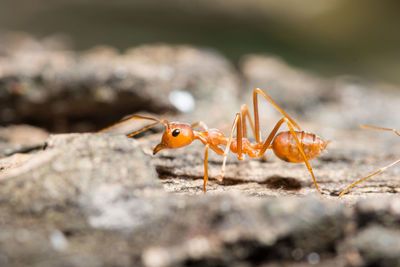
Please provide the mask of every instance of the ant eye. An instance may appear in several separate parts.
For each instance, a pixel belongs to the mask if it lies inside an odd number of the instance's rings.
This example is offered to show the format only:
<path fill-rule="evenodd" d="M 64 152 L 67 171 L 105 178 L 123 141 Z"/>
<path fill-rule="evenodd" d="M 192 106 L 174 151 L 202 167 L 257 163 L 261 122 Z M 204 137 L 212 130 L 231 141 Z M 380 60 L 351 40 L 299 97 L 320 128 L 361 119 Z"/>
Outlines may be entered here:
<path fill-rule="evenodd" d="M 179 129 L 174 129 L 172 133 L 172 136 L 175 137 L 179 135 L 180 131 Z"/>

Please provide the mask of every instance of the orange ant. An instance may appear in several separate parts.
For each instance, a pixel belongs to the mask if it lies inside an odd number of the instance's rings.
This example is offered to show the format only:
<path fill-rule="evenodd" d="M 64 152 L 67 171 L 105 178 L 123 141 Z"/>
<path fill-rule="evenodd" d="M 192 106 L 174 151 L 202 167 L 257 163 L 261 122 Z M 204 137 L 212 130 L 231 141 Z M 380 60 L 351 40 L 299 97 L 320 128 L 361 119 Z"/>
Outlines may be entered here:
<path fill-rule="evenodd" d="M 349 186 L 339 194 L 338 198 L 340 198 L 348 191 L 353 187 L 358 184 L 378 174 L 383 172 L 399 163 L 400 163 L 400 159 L 384 167 L 361 179 L 355 182 Z M 385 128 L 373 126 L 360 125 L 360 128 L 367 129 L 373 129 L 378 130 L 391 131 L 400 136 L 399 131 L 398 133 L 395 129 Z"/>
<path fill-rule="evenodd" d="M 226 161 L 229 150 L 237 154 L 239 160 L 243 160 L 246 153 L 249 157 L 255 158 L 263 156 L 267 149 L 272 149 L 277 157 L 287 162 L 296 163 L 305 163 L 312 177 L 316 190 L 320 194 L 316 180 L 312 169 L 309 163 L 310 160 L 320 155 L 324 150 L 329 142 L 323 140 L 315 134 L 302 131 L 296 122 L 292 119 L 264 92 L 260 89 L 256 88 L 253 92 L 254 120 L 254 125 L 248 109 L 246 105 L 242 105 L 241 112 L 236 115 L 228 138 L 219 129 L 208 129 L 204 122 L 200 121 L 190 125 L 185 123 L 173 122 L 170 123 L 166 120 L 160 120 L 149 117 L 134 115 L 100 131 L 102 132 L 133 119 L 142 119 L 154 121 L 155 122 L 141 129 L 128 134 L 127 137 L 132 137 L 159 124 L 164 124 L 166 128 L 161 141 L 153 150 L 153 155 L 163 149 L 168 148 L 173 149 L 187 146 L 197 139 L 201 141 L 205 146 L 204 171 L 204 176 L 203 191 L 206 192 L 206 187 L 208 180 L 208 152 L 209 148 L 218 154 L 224 157 L 221 169 L 221 173 L 217 176 L 217 180 L 222 181 L 224 174 Z M 261 141 L 260 137 L 258 103 L 258 93 L 266 98 L 283 116 L 275 126 L 265 141 Z M 256 140 L 255 144 L 251 143 L 247 138 L 246 118 L 248 120 Z M 281 132 L 277 134 L 278 130 L 284 122 L 288 125 L 289 131 Z M 201 127 L 203 131 L 194 131 L 195 126 Z M 236 138 L 233 137 L 236 128 Z M 219 146 L 225 146 L 224 150 Z"/>

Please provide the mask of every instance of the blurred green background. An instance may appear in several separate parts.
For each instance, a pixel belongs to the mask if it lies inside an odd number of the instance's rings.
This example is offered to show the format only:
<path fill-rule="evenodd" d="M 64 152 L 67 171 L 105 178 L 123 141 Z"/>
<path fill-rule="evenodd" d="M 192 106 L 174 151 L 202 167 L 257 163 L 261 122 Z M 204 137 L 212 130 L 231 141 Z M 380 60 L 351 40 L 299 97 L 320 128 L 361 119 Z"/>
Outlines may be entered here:
<path fill-rule="evenodd" d="M 99 0 L 95 1 L 83 0 L 0 0 L 0 32 L 21 31 L 30 33 L 40 38 L 55 34 L 64 34 L 70 39 L 74 49 L 83 50 L 102 44 L 110 45 L 122 50 L 139 44 L 156 43 L 190 44 L 217 49 L 236 64 L 242 55 L 250 53 L 262 53 L 278 55 L 295 66 L 306 68 L 327 76 L 346 74 L 359 75 L 371 80 L 400 84 L 400 1 L 396 0 L 268 0 L 194 0 L 190 1 L 176 0 L 112 0 Z"/>

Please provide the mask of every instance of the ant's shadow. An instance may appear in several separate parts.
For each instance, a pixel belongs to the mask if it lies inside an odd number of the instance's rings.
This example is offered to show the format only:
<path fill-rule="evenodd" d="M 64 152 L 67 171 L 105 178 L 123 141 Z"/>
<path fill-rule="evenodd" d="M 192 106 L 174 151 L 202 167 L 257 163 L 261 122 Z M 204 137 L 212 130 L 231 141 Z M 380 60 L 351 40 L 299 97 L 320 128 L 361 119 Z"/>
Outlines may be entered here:
<path fill-rule="evenodd" d="M 298 179 L 290 177 L 283 177 L 278 175 L 274 175 L 267 178 L 263 181 L 257 181 L 256 183 L 260 184 L 261 185 L 265 185 L 270 189 L 274 189 L 274 190 L 278 189 L 290 191 L 297 191 L 301 189 L 302 188 L 302 184 L 301 183 Z M 256 181 L 250 181 L 243 179 L 235 179 L 228 177 L 224 177 L 223 181 L 218 183 L 226 186 L 237 185 L 235 184 L 251 183 Z"/>
<path fill-rule="evenodd" d="M 285 177 L 277 175 L 267 177 L 265 180 L 258 181 L 242 179 L 234 178 L 225 176 L 222 182 L 217 182 L 218 184 L 226 186 L 230 186 L 240 184 L 249 183 L 253 183 L 255 182 L 261 185 L 266 185 L 270 189 L 274 189 L 274 190 L 278 189 L 290 191 L 296 191 L 300 190 L 303 186 L 301 182 L 297 179 L 292 177 Z M 159 179 L 173 178 L 190 179 L 203 179 L 203 176 L 195 175 L 186 175 L 188 174 L 182 175 L 183 174 L 178 175 L 173 172 L 173 168 L 170 168 L 161 166 L 157 166 L 156 168 L 158 175 Z M 210 176 L 210 180 L 214 180 L 214 178 Z"/>
<path fill-rule="evenodd" d="M 258 183 L 267 185 L 268 188 L 273 189 L 281 189 L 291 191 L 297 191 L 301 189 L 302 185 L 300 181 L 294 178 L 290 177 L 284 177 L 276 175 L 274 176 L 269 177 L 264 181 Z"/>

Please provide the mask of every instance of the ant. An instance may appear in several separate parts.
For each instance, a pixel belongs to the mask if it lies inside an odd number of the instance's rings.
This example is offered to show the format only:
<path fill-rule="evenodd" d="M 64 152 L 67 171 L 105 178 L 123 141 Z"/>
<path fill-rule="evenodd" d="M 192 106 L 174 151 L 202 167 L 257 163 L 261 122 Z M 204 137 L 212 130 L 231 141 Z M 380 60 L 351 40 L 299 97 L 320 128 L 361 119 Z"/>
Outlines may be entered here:
<path fill-rule="evenodd" d="M 400 159 L 386 166 L 359 180 L 355 182 L 349 186 L 339 194 L 338 198 L 340 198 L 348 191 L 353 187 L 358 184 L 378 174 L 383 172 L 399 163 L 400 163 Z M 360 128 L 365 129 L 371 129 L 378 130 L 391 131 L 400 136 L 400 133 L 394 129 L 378 127 L 374 126 L 360 125 Z"/>
<path fill-rule="evenodd" d="M 218 181 L 222 181 L 224 176 L 226 161 L 229 150 L 238 155 L 238 160 L 243 160 L 246 153 L 250 158 L 255 158 L 263 156 L 267 149 L 272 149 L 277 157 L 287 162 L 294 163 L 300 163 L 304 162 L 312 177 L 317 192 L 321 196 L 312 168 L 308 161 L 319 156 L 325 149 L 329 142 L 323 140 L 323 139 L 312 133 L 301 131 L 297 123 L 290 117 L 264 92 L 257 87 L 253 92 L 254 124 L 252 120 L 248 108 L 244 103 L 241 107 L 241 113 L 236 113 L 230 133 L 228 138 L 218 129 L 208 129 L 205 123 L 201 121 L 191 124 L 176 122 L 169 123 L 167 120 L 160 120 L 150 117 L 134 115 L 123 120 L 100 131 L 104 132 L 109 129 L 133 119 L 141 119 L 153 121 L 155 122 L 139 130 L 127 134 L 127 137 L 132 137 L 159 124 L 164 124 L 166 128 L 163 134 L 161 142 L 154 148 L 153 155 L 166 148 L 174 149 L 186 146 L 192 143 L 196 139 L 201 141 L 205 147 L 204 168 L 204 176 L 203 191 L 206 192 L 206 187 L 208 180 L 208 150 L 211 149 L 219 155 L 224 156 L 220 174 L 216 177 Z M 272 104 L 283 116 L 277 123 L 265 141 L 261 141 L 259 125 L 258 98 L 259 93 Z M 247 138 L 247 128 L 246 126 L 247 118 L 254 136 L 256 143 L 251 143 Z M 284 122 L 288 125 L 290 131 L 286 131 L 277 133 L 280 127 Z M 198 126 L 203 130 L 197 131 L 193 129 Z M 236 128 L 236 138 L 233 137 Z M 219 146 L 224 146 L 224 149 Z"/>

